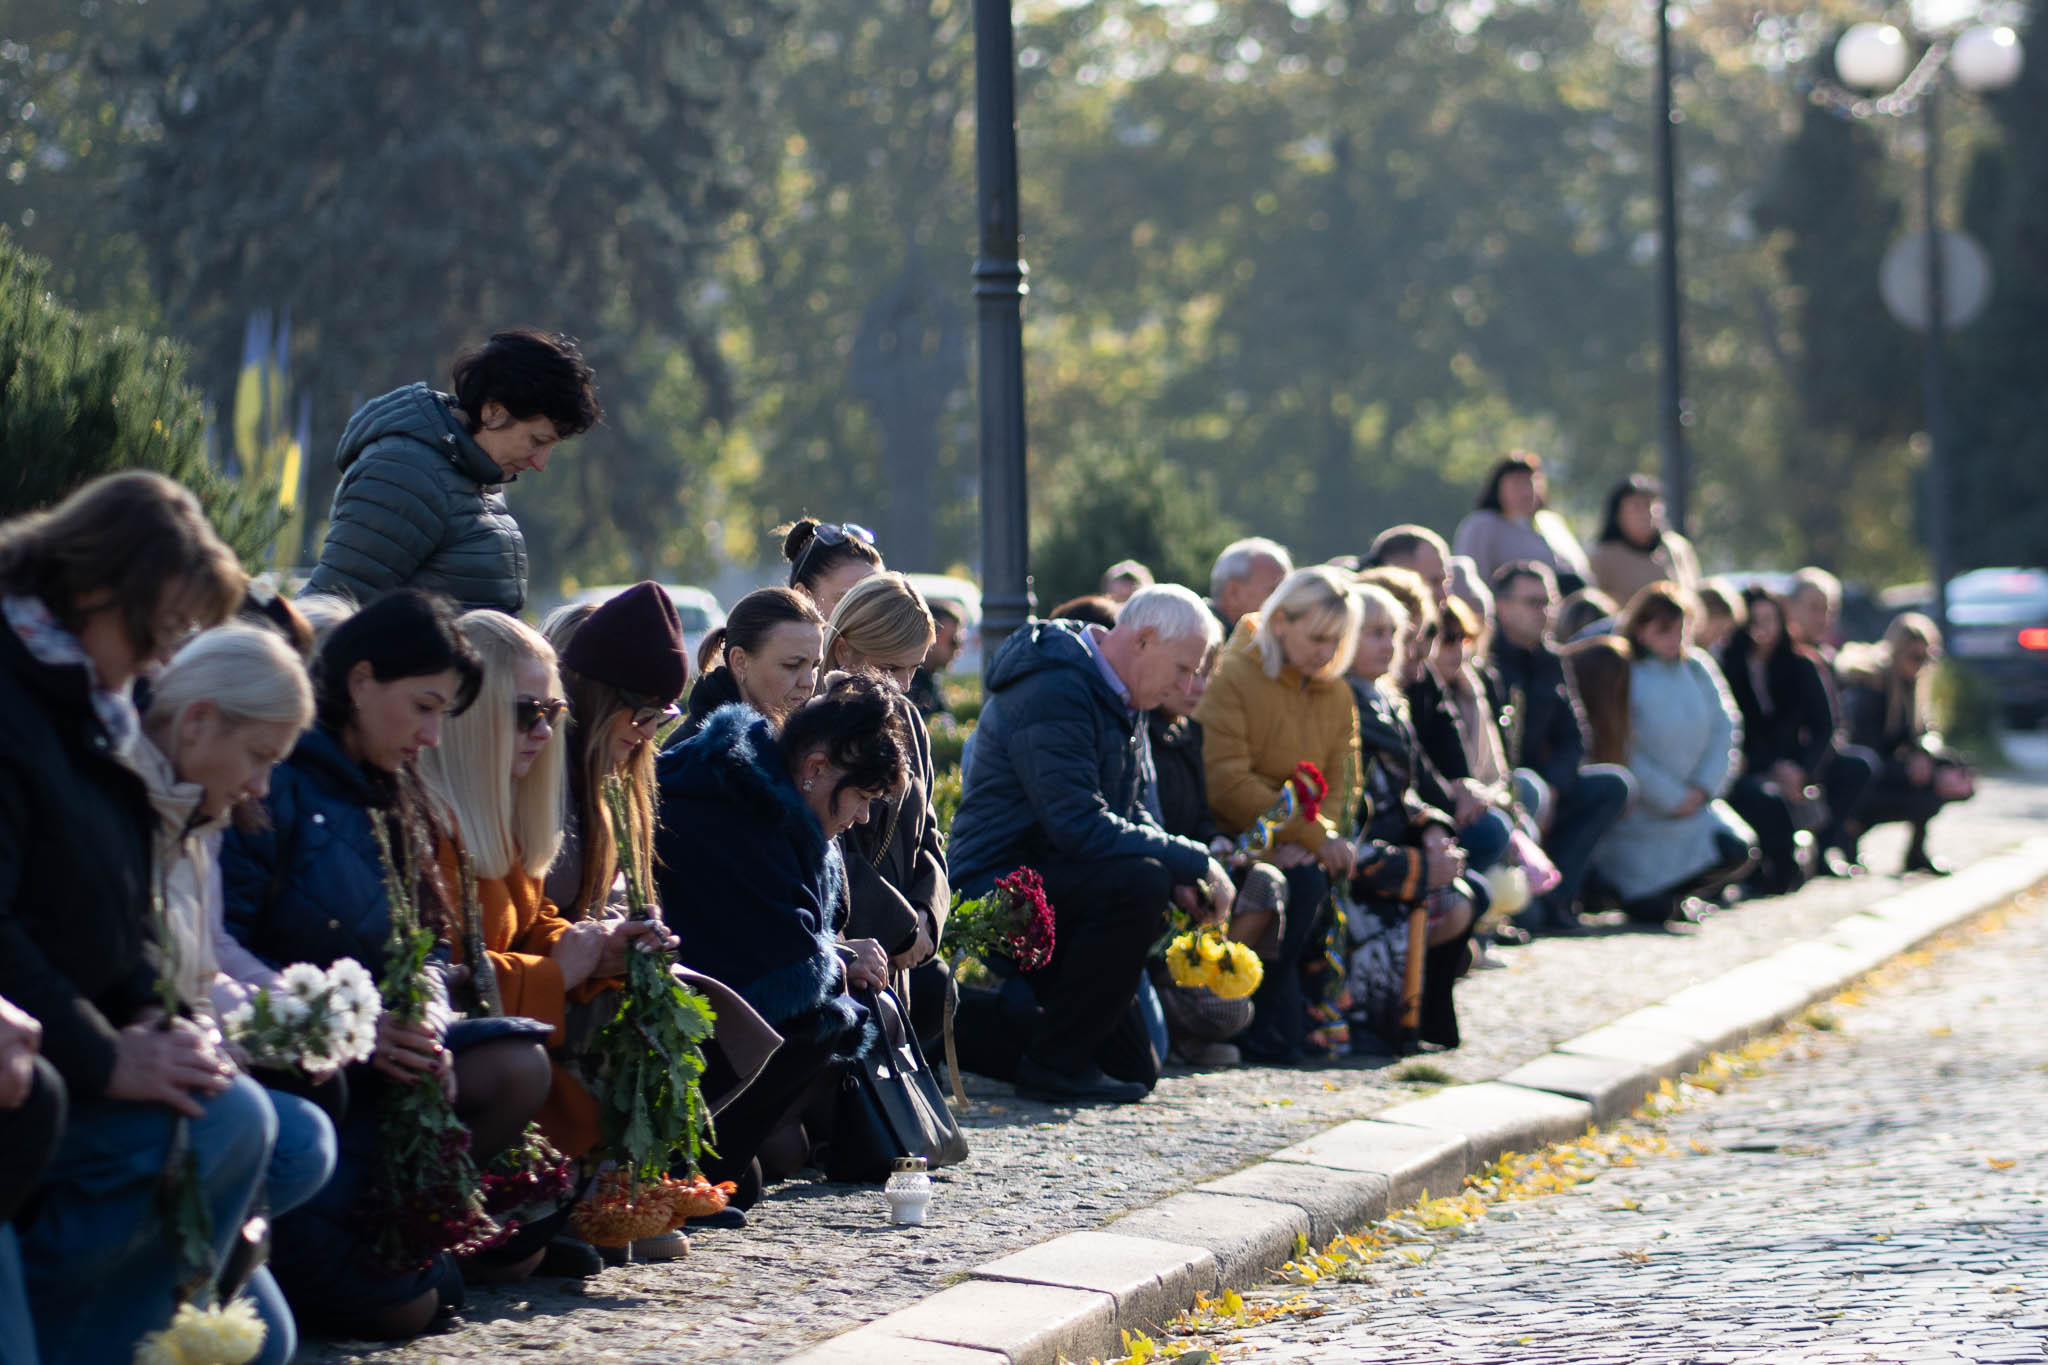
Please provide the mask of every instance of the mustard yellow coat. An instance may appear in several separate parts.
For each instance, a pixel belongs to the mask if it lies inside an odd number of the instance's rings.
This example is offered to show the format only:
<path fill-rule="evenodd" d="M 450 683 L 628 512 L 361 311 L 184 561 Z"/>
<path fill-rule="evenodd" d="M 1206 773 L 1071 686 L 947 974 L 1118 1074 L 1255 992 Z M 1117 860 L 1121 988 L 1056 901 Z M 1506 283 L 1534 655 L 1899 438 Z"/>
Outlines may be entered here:
<path fill-rule="evenodd" d="M 1316 851 L 1331 836 L 1347 830 L 1354 804 L 1359 748 L 1359 718 L 1345 677 L 1305 681 L 1296 669 L 1284 666 L 1278 678 L 1267 676 L 1255 638 L 1258 616 L 1244 616 L 1219 657 L 1210 683 L 1193 716 L 1203 726 L 1205 770 L 1212 813 L 1225 833 L 1238 835 L 1273 806 L 1283 785 L 1302 760 L 1314 763 L 1330 784 L 1320 819 L 1312 824 L 1297 816 L 1278 832 L 1278 840 Z"/>

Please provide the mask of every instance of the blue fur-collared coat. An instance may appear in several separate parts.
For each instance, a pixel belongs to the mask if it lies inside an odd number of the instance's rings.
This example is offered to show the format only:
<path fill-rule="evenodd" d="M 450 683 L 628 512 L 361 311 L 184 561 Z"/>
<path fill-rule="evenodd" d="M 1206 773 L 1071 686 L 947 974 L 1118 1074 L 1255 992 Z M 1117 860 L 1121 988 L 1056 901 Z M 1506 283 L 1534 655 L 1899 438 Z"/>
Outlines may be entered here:
<path fill-rule="evenodd" d="M 845 878 L 840 853 L 802 799 L 771 724 L 751 707 L 736 703 L 721 707 L 694 733 L 658 756 L 659 809 L 655 877 L 665 920 L 680 940 L 680 961 L 729 985 L 787 1040 L 829 1043 L 836 1051 L 851 1052 L 863 1041 L 867 1010 L 848 996 L 835 938 L 845 916 Z"/>

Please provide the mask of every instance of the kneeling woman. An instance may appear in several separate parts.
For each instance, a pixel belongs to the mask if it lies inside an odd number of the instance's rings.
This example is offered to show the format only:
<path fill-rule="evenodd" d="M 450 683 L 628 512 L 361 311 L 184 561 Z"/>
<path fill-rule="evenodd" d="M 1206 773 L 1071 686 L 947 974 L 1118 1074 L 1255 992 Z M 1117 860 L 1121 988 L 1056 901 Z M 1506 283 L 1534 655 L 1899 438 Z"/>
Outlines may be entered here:
<path fill-rule="evenodd" d="M 347 955 L 381 976 L 391 927 L 383 861 L 373 826 L 380 823 L 411 873 L 422 916 L 445 942 L 452 917 L 433 864 L 414 759 L 439 741 L 444 716 L 466 710 L 480 688 L 481 667 L 443 598 L 403 588 L 376 600 L 333 630 L 315 669 L 316 724 L 277 772 L 266 805 L 270 828 L 257 833 L 230 830 L 221 857 L 228 928 L 244 946 L 273 966 L 307 961 L 324 967 Z M 391 1085 L 438 1084 L 452 1087 L 457 1114 L 471 1131 L 471 1156 L 481 1165 L 516 1138 L 546 1097 L 551 1076 L 539 1042 L 464 1027 L 469 1037 L 449 1037 L 445 1019 L 409 1028 L 385 1015 L 371 1063 L 352 1068 L 335 1176 L 313 1202 L 277 1221 L 272 1267 L 299 1317 L 357 1337 L 413 1336 L 464 1299 L 461 1274 L 446 1254 L 436 1254 L 421 1268 L 397 1272 L 377 1262 L 364 1216 L 365 1201 L 375 1196 L 379 1096 Z"/>
<path fill-rule="evenodd" d="M 1697 608 L 1691 594 L 1668 583 L 1657 583 L 1641 590 L 1625 609 L 1621 629 L 1631 648 L 1628 767 L 1637 785 L 1637 800 L 1594 850 L 1594 872 L 1615 889 L 1627 916 L 1647 925 L 1698 917 L 1688 899 L 1711 895 L 1746 873 L 1756 859 L 1752 829 L 1721 799 L 1731 783 L 1740 746 L 1739 719 L 1717 665 L 1692 643 Z"/>
<path fill-rule="evenodd" d="M 733 987 L 786 1040 L 757 1079 L 718 1119 L 718 1159 L 705 1162 L 712 1180 L 743 1178 L 767 1138 L 872 1038 L 867 1011 L 848 994 L 849 987 L 886 987 L 888 956 L 872 939 L 840 944 L 845 876 L 836 837 L 868 818 L 871 803 L 898 794 L 906 784 L 909 744 L 890 686 L 868 675 L 843 678 L 791 713 L 780 731 L 751 707 L 732 705 L 713 713 L 696 735 L 662 754 L 657 772 L 661 797 L 656 873 L 671 927 L 681 938 L 681 960 Z"/>
<path fill-rule="evenodd" d="M 237 806 L 265 795 L 272 769 L 289 753 L 313 719 L 313 699 L 302 661 L 277 630 L 231 623 L 197 635 L 156 678 L 143 730 L 148 743 L 135 745 L 131 759 L 147 785 L 156 816 L 155 861 L 169 964 L 181 1000 L 211 1025 L 258 988 L 278 989 L 279 976 L 227 936 L 222 921 L 218 850 L 221 833 Z M 277 1141 L 266 1171 L 264 1196 L 270 1216 L 280 1215 L 310 1200 L 332 1174 L 336 1139 L 328 1114 L 302 1095 L 271 1088 L 267 1093 L 277 1118 Z M 297 1346 L 294 1319 L 268 1270 L 258 1267 L 249 1278 L 250 1293 L 268 1329 L 258 1365 L 277 1365 L 291 1359 Z M 257 1076 L 283 1083 L 273 1072 Z"/>

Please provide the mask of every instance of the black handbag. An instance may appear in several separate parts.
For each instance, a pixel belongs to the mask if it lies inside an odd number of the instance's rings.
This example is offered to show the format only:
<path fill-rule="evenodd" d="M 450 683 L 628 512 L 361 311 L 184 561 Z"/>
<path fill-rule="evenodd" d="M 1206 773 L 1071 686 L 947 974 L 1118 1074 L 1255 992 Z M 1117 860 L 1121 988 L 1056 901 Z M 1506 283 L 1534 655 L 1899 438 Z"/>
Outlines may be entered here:
<path fill-rule="evenodd" d="M 892 991 L 881 990 L 859 996 L 873 1015 L 879 1034 L 875 1045 L 847 1068 L 835 1106 L 832 1136 L 824 1154 L 824 1170 L 830 1179 L 855 1183 L 885 1182 L 895 1161 L 908 1157 L 924 1157 L 930 1170 L 958 1163 L 968 1155 L 968 1145 L 907 1023 L 901 1004 Z"/>

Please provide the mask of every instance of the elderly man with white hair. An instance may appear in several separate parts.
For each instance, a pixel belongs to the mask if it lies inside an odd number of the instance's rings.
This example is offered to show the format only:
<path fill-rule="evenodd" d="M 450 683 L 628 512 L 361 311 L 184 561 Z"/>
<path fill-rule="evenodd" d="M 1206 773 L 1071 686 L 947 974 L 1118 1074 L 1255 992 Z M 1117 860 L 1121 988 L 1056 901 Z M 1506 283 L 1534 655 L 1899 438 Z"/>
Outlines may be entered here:
<path fill-rule="evenodd" d="M 1233 630 L 1241 617 L 1260 608 L 1266 599 L 1294 567 L 1288 549 L 1265 537 L 1251 537 L 1234 542 L 1221 551 L 1212 569 L 1210 602 L 1226 633 Z"/>
<path fill-rule="evenodd" d="M 1148 763 L 1144 715 L 1176 693 L 1192 696 L 1221 634 L 1201 599 L 1178 585 L 1157 585 L 1133 593 L 1111 629 L 1064 620 L 1034 621 L 1005 641 L 988 668 L 988 699 L 980 717 L 966 789 L 947 848 L 953 885 L 975 897 L 1021 866 L 1040 874 L 1055 915 L 1057 950 L 1051 966 L 1025 976 L 1038 1005 L 1015 1073 L 1019 1094 L 1057 1101 L 1138 1101 L 1156 1084 L 1160 1062 L 1134 1002 L 1149 949 L 1163 931 L 1168 904 L 1176 901 L 1199 921 L 1221 919 L 1231 907 L 1233 883 L 1202 843 L 1164 833 L 1143 797 Z"/>

